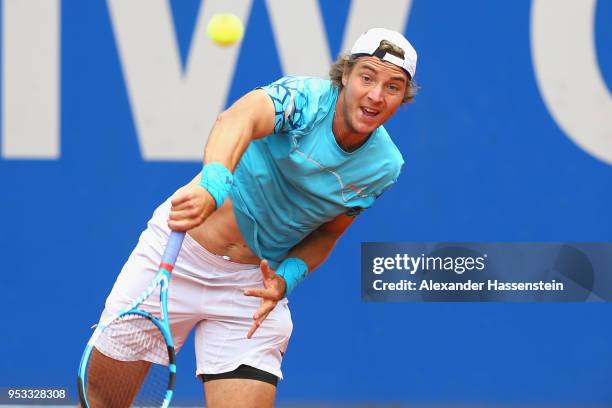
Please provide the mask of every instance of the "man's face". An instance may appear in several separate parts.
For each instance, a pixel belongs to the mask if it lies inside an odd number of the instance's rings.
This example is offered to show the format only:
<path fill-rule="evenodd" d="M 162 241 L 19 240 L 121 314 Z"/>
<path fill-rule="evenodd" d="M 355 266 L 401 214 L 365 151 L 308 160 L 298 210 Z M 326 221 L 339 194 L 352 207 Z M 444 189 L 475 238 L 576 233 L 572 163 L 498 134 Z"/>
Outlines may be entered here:
<path fill-rule="evenodd" d="M 393 115 L 402 102 L 408 82 L 407 74 L 400 68 L 390 63 L 383 61 L 376 57 L 360 57 L 350 73 L 345 73 L 341 79 L 344 87 L 343 114 L 347 131 L 366 135 L 371 133 Z"/>

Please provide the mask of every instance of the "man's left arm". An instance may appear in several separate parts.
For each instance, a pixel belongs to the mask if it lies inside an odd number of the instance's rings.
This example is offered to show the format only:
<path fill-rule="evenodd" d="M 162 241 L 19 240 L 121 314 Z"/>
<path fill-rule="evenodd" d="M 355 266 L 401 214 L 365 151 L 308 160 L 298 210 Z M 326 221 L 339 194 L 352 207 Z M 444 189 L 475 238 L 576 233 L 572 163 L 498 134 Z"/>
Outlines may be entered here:
<path fill-rule="evenodd" d="M 303 261 L 307 265 L 308 273 L 311 272 L 325 261 L 331 252 L 337 241 L 356 218 L 342 213 L 334 219 L 320 226 L 289 251 L 287 258 L 296 258 Z M 254 322 L 246 337 L 250 339 L 253 334 L 280 300 L 285 296 L 287 286 L 285 279 L 277 274 L 269 265 L 265 259 L 261 264 L 264 288 L 245 289 L 244 294 L 248 296 L 260 297 L 262 301 L 261 306 L 253 316 Z"/>
<path fill-rule="evenodd" d="M 287 258 L 298 258 L 304 260 L 308 267 L 308 271 L 312 271 L 324 262 L 331 252 L 337 241 L 356 218 L 342 214 L 331 221 L 323 224 L 305 238 L 289 252 Z"/>

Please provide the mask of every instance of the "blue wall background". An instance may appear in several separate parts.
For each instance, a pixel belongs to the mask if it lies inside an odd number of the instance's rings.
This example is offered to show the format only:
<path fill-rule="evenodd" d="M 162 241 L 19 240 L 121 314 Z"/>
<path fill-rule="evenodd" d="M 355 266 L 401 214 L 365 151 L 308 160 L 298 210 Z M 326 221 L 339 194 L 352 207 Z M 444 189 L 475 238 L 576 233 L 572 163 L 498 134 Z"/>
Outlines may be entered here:
<path fill-rule="evenodd" d="M 297 290 L 291 300 L 295 330 L 284 364 L 285 380 L 279 386 L 279 401 L 295 401 L 516 404 L 612 405 L 612 307 L 608 304 L 368 304 L 360 302 L 359 246 L 362 241 L 612 241 L 612 167 L 579 149 L 561 130 L 546 109 L 535 80 L 529 42 L 530 1 L 414 1 L 405 33 L 420 53 L 417 80 L 423 86 L 416 102 L 405 108 L 386 126 L 405 156 L 406 165 L 399 182 L 353 225 L 327 262 Z M 0 386 L 58 386 L 74 388 L 79 357 L 115 278 L 156 205 L 200 170 L 197 162 L 149 162 L 142 160 L 106 2 L 66 0 L 62 1 L 61 154 L 60 160 L 0 160 L 0 212 L 5 216 L 0 228 L 0 253 L 2 257 L 3 326 L 0 343 L 5 355 L 0 361 Z M 282 76 L 265 2 L 254 0 L 227 104 L 248 90 Z M 612 2 L 598 2 L 595 33 L 600 71 L 612 89 Z M 350 1 L 320 2 L 332 55 L 338 54 Z M 185 59 L 200 1 L 179 0 L 171 2 L 179 47 Z M 195 366 L 191 340 L 179 357 L 178 399 L 199 400 L 202 387 L 193 376 Z"/>

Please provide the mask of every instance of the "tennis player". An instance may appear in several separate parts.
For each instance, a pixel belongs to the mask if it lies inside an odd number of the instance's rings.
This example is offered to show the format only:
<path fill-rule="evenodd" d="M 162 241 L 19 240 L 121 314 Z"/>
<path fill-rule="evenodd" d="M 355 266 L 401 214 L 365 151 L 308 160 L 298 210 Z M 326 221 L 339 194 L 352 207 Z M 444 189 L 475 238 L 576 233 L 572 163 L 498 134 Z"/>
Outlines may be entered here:
<path fill-rule="evenodd" d="M 121 272 L 106 303 L 102 318 L 124 306 L 142 291 L 155 273 L 171 229 L 188 232 L 174 270 L 169 290 L 169 317 L 175 343 L 178 350 L 194 327 L 198 375 L 204 382 L 206 407 L 273 407 L 278 379 L 282 378 L 281 364 L 292 330 L 287 298 L 300 282 L 327 258 L 336 242 L 363 209 L 369 208 L 380 195 L 395 183 L 403 164 L 402 156 L 382 125 L 404 104 L 415 97 L 416 52 L 404 36 L 391 30 L 375 28 L 361 34 L 348 54 L 341 55 L 330 69 L 330 80 L 307 77 L 286 77 L 248 93 L 219 115 L 206 144 L 203 171 L 158 207 Z"/>

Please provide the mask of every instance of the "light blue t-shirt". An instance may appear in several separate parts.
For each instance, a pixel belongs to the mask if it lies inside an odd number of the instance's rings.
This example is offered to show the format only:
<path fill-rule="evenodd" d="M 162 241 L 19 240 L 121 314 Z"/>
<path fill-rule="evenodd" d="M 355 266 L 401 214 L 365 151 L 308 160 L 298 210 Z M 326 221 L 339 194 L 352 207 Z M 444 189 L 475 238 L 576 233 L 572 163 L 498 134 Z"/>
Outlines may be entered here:
<path fill-rule="evenodd" d="M 319 226 L 344 213 L 356 213 L 371 206 L 376 199 L 396 181 L 404 162 L 401 154 L 382 126 L 376 129 L 365 143 L 353 152 L 346 152 L 337 143 L 331 128 L 339 89 L 328 80 L 306 77 L 284 77 L 269 85 L 261 88 L 269 94 L 275 106 L 275 124 L 274 133 L 251 143 L 234 171 L 234 182 L 231 192 L 235 213 L 241 233 L 250 249 L 262 259 L 268 259 L 274 267 L 286 257 L 288 251 Z"/>

